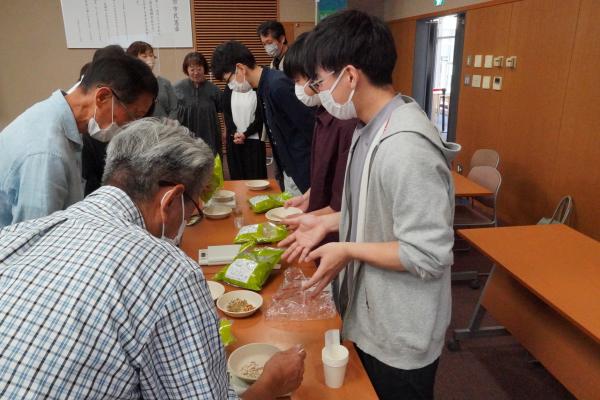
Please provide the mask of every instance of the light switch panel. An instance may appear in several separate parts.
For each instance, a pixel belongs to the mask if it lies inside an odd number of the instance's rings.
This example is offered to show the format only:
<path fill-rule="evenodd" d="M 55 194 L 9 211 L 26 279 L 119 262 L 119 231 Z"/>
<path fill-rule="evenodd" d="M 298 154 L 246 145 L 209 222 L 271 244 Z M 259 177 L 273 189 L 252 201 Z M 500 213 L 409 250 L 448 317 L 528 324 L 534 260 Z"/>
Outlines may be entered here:
<path fill-rule="evenodd" d="M 493 62 L 493 66 L 498 68 L 502 67 L 502 65 L 504 57 L 502 56 L 496 56 L 498 57 L 494 57 Z"/>
<path fill-rule="evenodd" d="M 517 62 L 517 57 L 515 56 L 510 56 L 509 58 L 508 56 L 505 62 L 505 66 L 508 68 L 516 68 Z"/>
<path fill-rule="evenodd" d="M 481 75 L 472 75 L 471 86 L 477 88 L 481 87 Z"/>
<path fill-rule="evenodd" d="M 493 81 L 493 89 L 496 90 L 501 90 L 502 86 L 502 82 L 503 78 L 500 76 L 494 76 Z"/>
<path fill-rule="evenodd" d="M 466 66 L 471 66 L 473 62 L 473 57 L 472 55 L 468 55 L 466 58 Z"/>
<path fill-rule="evenodd" d="M 466 86 L 470 86 L 471 84 L 471 75 L 465 75 L 464 78 L 464 85 Z"/>
<path fill-rule="evenodd" d="M 484 68 L 492 68 L 493 66 L 493 55 L 485 55 L 484 60 Z"/>
<path fill-rule="evenodd" d="M 490 89 L 491 85 L 491 76 L 483 76 L 481 85 L 482 89 Z"/>
<path fill-rule="evenodd" d="M 474 60 L 474 67 L 479 68 L 481 68 L 482 64 L 482 55 L 475 55 Z"/>

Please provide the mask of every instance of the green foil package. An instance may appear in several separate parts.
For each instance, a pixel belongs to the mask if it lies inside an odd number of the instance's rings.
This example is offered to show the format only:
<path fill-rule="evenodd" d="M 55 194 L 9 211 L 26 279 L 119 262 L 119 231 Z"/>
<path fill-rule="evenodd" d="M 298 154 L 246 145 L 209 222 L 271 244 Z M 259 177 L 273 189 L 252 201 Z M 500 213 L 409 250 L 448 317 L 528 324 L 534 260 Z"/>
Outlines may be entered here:
<path fill-rule="evenodd" d="M 292 195 L 286 192 L 278 194 L 268 194 L 258 195 L 253 197 L 248 200 L 252 209 L 256 213 L 264 213 L 274 208 L 281 207 L 283 206 L 286 200 L 292 198 Z"/>
<path fill-rule="evenodd" d="M 244 248 L 235 258 L 232 263 L 222 269 L 215 275 L 214 280 L 223 282 L 243 288 L 256 291 L 260 291 L 268 278 L 275 265 L 279 262 L 284 250 L 268 247 L 257 247 L 253 245 L 249 246 L 244 246 Z"/>
<path fill-rule="evenodd" d="M 268 243 L 276 243 L 286 238 L 288 234 L 287 228 L 283 225 L 278 225 L 268 222 L 250 225 L 247 225 L 241 228 L 234 239 L 234 243 L 241 244 L 252 242 L 261 244 Z"/>
<path fill-rule="evenodd" d="M 201 193 L 201 198 L 205 203 L 210 199 L 217 190 L 223 187 L 224 180 L 223 173 L 222 163 L 219 155 L 217 154 L 214 159 L 214 165 L 213 172 L 210 179 L 209 183 L 206 189 Z"/>
<path fill-rule="evenodd" d="M 219 333 L 221 341 L 224 347 L 229 345 L 236 341 L 235 337 L 231 331 L 232 321 L 225 319 L 219 319 Z"/>

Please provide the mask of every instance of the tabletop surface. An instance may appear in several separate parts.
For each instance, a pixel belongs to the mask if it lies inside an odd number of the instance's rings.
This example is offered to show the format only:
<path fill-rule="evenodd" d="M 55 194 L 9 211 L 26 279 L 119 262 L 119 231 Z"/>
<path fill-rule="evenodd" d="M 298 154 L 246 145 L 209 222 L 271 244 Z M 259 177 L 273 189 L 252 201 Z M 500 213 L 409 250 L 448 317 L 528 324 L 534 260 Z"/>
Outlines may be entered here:
<path fill-rule="evenodd" d="M 557 224 L 545 225 L 519 226 L 495 228 L 465 229 L 457 231 L 471 244 L 506 270 L 531 291 L 600 343 L 600 243 L 565 225 Z"/>
<path fill-rule="evenodd" d="M 289 267 L 284 264 L 281 271 L 274 271 L 260 292 L 264 301 L 263 307 L 250 317 L 241 319 L 229 318 L 234 321 L 232 330 L 238 341 L 226 348 L 229 353 L 241 345 L 256 342 L 271 343 L 282 349 L 286 349 L 298 343 L 302 343 L 307 352 L 304 377 L 302 384 L 292 395 L 292 399 L 377 399 L 376 394 L 352 344 L 348 342 L 344 343 L 350 351 L 350 359 L 346 372 L 344 384 L 340 389 L 330 389 L 325 385 L 321 353 L 324 343 L 324 332 L 329 329 L 340 329 L 342 320 L 338 317 L 326 320 L 308 321 L 266 321 L 264 312 L 268 306 L 271 298 L 283 281 L 283 269 Z M 218 245 L 231 244 L 237 231 L 233 223 L 233 216 L 220 220 L 206 219 L 195 226 L 186 228 L 181 245 L 182 250 L 195 260 L 198 260 L 198 249 L 205 249 L 210 245 Z M 263 214 L 253 214 L 246 200 L 255 195 L 279 192 L 277 185 L 273 180 L 269 189 L 262 191 L 251 191 L 246 188 L 244 181 L 225 181 L 224 189 L 235 191 L 237 204 L 242 208 L 246 225 L 267 221 Z M 201 267 L 207 279 L 211 279 L 222 266 Z M 306 276 L 311 276 L 315 269 L 313 264 L 295 265 L 300 267 Z M 237 288 L 225 284 L 226 291 L 236 290 Z"/>
<path fill-rule="evenodd" d="M 453 178 L 455 187 L 455 196 L 460 197 L 485 196 L 489 196 L 493 194 L 490 190 L 476 183 L 464 176 L 452 171 Z"/>

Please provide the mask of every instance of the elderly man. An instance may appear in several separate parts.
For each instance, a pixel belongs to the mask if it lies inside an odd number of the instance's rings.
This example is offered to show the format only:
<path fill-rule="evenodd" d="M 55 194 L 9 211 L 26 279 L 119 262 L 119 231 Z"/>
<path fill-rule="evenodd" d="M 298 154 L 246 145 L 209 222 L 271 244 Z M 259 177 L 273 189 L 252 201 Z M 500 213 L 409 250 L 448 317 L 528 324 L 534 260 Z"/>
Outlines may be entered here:
<path fill-rule="evenodd" d="M 164 125 L 155 120 L 143 119 L 130 125 L 109 144 L 103 186 L 79 203 L 49 216 L 12 225 L 0 231 L 0 398 L 97 398 L 221 399 L 237 397 L 229 387 L 225 356 L 218 334 L 218 319 L 203 275 L 195 263 L 176 247 L 187 221 L 196 213 L 201 213 L 195 201 L 211 175 L 213 160 L 211 151 L 205 143 L 186 134 L 185 128 Z M 244 395 L 244 399 L 268 399 L 293 390 L 301 383 L 305 352 L 296 347 L 272 357 L 260 378 Z"/>
<path fill-rule="evenodd" d="M 119 131 L 121 125 L 144 116 L 152 106 L 158 91 L 157 81 L 152 72 L 141 60 L 122 56 L 102 58 L 92 63 L 78 87 L 68 95 L 58 89 L 47 99 L 32 106 L 7 126 L 0 134 L 0 148 L 2 152 L 0 159 L 0 227 L 30 219 L 45 216 L 83 199 L 85 184 L 82 180 L 82 135 L 87 134 L 100 141 L 107 142 Z"/>

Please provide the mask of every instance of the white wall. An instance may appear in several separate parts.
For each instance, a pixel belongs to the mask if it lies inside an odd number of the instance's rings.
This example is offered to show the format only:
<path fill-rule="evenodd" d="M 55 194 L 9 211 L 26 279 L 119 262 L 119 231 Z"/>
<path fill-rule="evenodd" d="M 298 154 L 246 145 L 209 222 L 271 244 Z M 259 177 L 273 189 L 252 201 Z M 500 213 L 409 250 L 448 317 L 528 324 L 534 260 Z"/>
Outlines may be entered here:
<path fill-rule="evenodd" d="M 446 0 L 445 5 L 437 7 L 433 4 L 433 0 L 384 0 L 384 19 L 388 21 L 426 14 L 434 12 L 438 12 L 446 10 L 489 1 L 490 0 Z"/>

